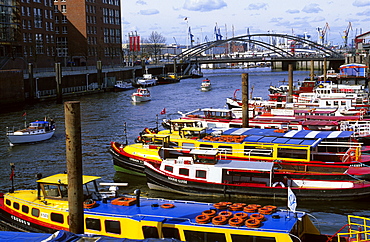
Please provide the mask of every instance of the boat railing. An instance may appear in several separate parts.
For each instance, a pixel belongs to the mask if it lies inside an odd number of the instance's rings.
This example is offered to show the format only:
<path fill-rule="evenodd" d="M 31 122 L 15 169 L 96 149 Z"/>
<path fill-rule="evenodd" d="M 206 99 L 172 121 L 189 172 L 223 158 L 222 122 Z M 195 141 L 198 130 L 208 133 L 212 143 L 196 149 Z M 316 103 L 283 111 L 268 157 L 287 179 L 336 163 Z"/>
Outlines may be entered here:
<path fill-rule="evenodd" d="M 366 218 L 358 216 L 350 215 L 348 215 L 348 224 L 344 226 L 336 233 L 338 237 L 338 241 L 342 241 L 340 239 L 344 237 L 345 237 L 350 241 L 359 241 L 357 242 L 364 241 L 369 241 L 370 239 L 370 218 Z M 342 230 L 348 226 L 348 232 L 339 232 Z M 330 241 L 329 238 L 328 241 Z"/>

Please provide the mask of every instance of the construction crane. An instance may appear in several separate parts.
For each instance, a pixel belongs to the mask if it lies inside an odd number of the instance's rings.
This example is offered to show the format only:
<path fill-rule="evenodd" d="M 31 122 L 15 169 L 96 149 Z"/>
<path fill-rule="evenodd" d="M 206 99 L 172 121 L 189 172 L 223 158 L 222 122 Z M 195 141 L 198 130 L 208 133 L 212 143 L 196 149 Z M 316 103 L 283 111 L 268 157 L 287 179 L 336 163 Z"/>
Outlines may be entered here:
<path fill-rule="evenodd" d="M 322 44 L 323 45 L 327 44 L 326 41 L 326 34 L 329 29 L 330 31 L 330 28 L 327 22 L 326 23 L 324 27 L 324 28 L 317 27 L 319 28 L 317 28 L 318 36 L 319 40 L 318 38 L 318 44 Z"/>
<path fill-rule="evenodd" d="M 342 38 L 343 38 L 344 43 L 344 47 L 346 48 L 348 43 L 348 39 L 349 31 L 354 29 L 352 29 L 352 26 L 350 21 L 347 27 L 343 32 Z"/>

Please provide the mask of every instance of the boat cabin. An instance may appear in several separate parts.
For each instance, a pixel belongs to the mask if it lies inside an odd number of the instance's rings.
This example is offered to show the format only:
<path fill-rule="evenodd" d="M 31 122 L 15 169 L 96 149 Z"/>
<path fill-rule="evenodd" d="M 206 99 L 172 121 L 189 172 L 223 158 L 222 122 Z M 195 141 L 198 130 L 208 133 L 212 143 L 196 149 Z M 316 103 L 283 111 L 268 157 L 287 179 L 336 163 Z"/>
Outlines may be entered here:
<path fill-rule="evenodd" d="M 68 179 L 67 174 L 58 174 L 51 176 L 37 180 L 38 186 L 38 199 L 40 200 L 53 199 L 68 200 Z M 91 197 L 92 193 L 94 192 L 98 193 L 98 188 L 95 180 L 99 179 L 101 177 L 91 176 L 83 176 L 84 195 L 86 198 Z"/>

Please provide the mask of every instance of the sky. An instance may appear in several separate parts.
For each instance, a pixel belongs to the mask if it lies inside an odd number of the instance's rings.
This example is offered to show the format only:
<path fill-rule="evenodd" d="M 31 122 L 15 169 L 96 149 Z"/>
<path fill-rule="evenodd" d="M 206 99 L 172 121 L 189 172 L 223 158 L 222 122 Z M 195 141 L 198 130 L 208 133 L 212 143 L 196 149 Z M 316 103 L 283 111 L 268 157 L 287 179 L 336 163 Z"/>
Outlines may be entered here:
<path fill-rule="evenodd" d="M 216 40 L 214 32 L 216 26 L 219 30 L 224 39 L 244 35 L 248 33 L 253 34 L 264 34 L 268 33 L 302 35 L 306 33 L 311 36 L 310 41 L 318 41 L 318 27 L 322 34 L 326 29 L 325 42 L 335 45 L 343 45 L 343 35 L 347 29 L 349 42 L 357 35 L 370 31 L 370 0 L 323 0 L 319 1 L 313 0 L 264 0 L 260 1 L 238 0 L 121 0 L 123 32 L 124 42 L 128 41 L 128 33 L 136 33 L 146 40 L 154 30 L 166 38 L 166 44 L 189 45 L 189 28 L 196 44 Z"/>

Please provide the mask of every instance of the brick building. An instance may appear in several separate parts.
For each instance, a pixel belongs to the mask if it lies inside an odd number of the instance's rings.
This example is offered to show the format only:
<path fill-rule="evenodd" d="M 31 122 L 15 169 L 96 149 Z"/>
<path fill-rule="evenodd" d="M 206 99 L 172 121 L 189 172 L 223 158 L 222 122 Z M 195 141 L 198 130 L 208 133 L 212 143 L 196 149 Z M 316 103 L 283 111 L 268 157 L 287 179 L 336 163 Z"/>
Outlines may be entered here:
<path fill-rule="evenodd" d="M 35 67 L 53 67 L 55 62 L 61 62 L 62 66 L 75 65 L 95 65 L 97 60 L 101 60 L 103 65 L 118 64 L 122 62 L 121 37 L 121 23 L 120 0 L 0 0 L 0 9 L 7 14 L 0 16 L 2 28 L 0 28 L 0 69 L 15 68 L 10 64 L 18 59 L 18 67 L 22 64 L 24 69 L 27 63 L 33 63 Z"/>

